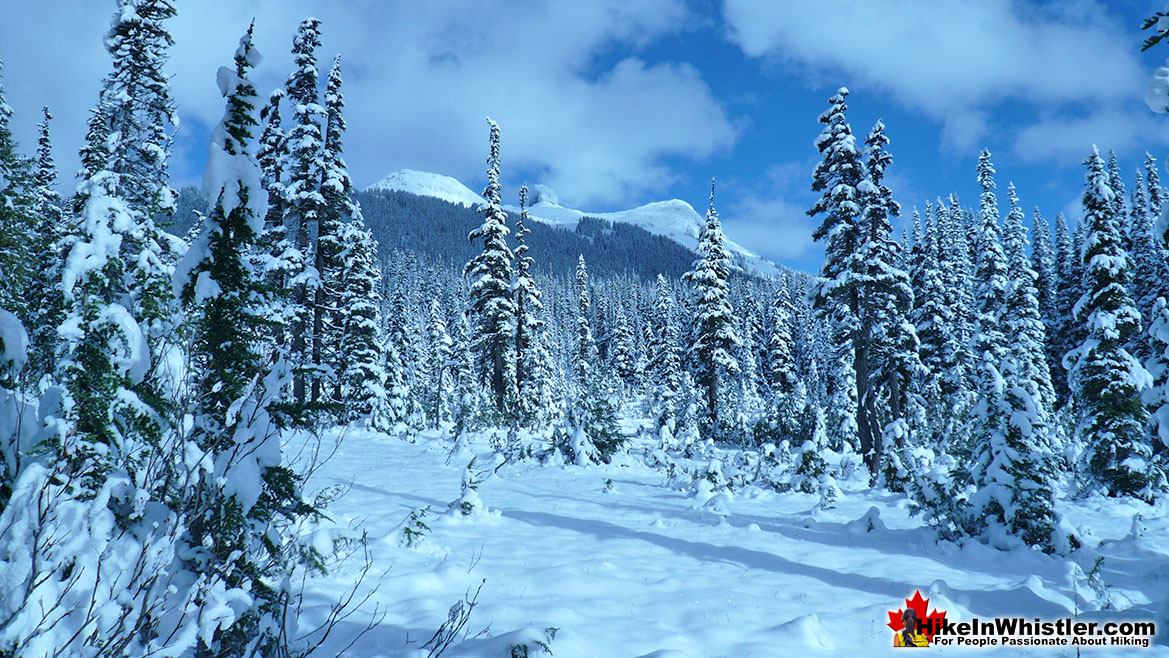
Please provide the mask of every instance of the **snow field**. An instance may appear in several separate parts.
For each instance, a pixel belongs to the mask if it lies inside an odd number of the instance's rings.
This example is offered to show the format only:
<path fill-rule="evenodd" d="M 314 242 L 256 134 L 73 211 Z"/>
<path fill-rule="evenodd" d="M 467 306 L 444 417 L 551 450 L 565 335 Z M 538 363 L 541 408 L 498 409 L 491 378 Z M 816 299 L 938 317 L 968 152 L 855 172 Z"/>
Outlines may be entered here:
<path fill-rule="evenodd" d="M 474 453 L 482 470 L 493 466 L 488 433 L 477 433 L 447 462 L 451 441 L 427 432 L 411 441 L 350 428 L 337 454 L 318 472 L 317 486 L 351 483 L 351 491 L 329 508 L 337 528 L 362 527 L 367 533 L 377 591 L 338 631 L 328 648 L 341 649 L 367 621 L 375 605 L 389 613 L 343 655 L 356 657 L 427 656 L 421 646 L 444 620 L 451 605 L 483 584 L 463 641 L 443 654 L 456 658 L 510 656 L 510 646 L 547 638 L 549 628 L 558 629 L 548 645 L 557 658 L 681 657 L 823 655 L 882 655 L 893 647 L 886 612 L 899 609 L 918 588 L 933 606 L 961 619 L 1016 615 L 1049 618 L 1076 615 L 1083 619 L 1165 620 L 1163 606 L 1169 580 L 1169 522 L 1162 507 L 1094 498 L 1060 508 L 1077 527 L 1091 527 L 1080 573 L 1070 561 L 1031 551 L 1005 553 L 978 543 L 935 542 L 934 533 L 908 514 L 906 498 L 841 481 L 845 493 L 833 510 L 817 511 L 818 496 L 749 488 L 723 496 L 724 515 L 696 502 L 691 492 L 669 488 L 664 475 L 640 463 L 641 444 L 608 466 L 542 466 L 533 461 L 505 466 L 478 487 L 487 511 L 466 517 L 446 508 L 459 497 L 463 469 Z M 361 562 L 354 557 L 313 581 L 303 627 L 322 617 L 331 601 L 350 588 Z M 1093 611 L 1095 594 L 1084 577 L 1097 554 L 1104 557 L 1102 576 L 1117 611 Z M 401 546 L 401 528 L 411 511 L 429 505 L 429 534 L 411 549 Z M 1017 655 L 1075 655 L 1051 649 L 1019 650 Z M 978 651 L 934 647 L 934 651 L 954 655 Z M 1127 650 L 1133 655 L 1156 655 L 1155 649 Z M 696 459 L 687 466 L 691 471 L 710 460 Z M 1117 651 L 1095 649 L 1097 655 L 1126 655 Z M 1143 515 L 1133 536 L 1133 514 Z"/>

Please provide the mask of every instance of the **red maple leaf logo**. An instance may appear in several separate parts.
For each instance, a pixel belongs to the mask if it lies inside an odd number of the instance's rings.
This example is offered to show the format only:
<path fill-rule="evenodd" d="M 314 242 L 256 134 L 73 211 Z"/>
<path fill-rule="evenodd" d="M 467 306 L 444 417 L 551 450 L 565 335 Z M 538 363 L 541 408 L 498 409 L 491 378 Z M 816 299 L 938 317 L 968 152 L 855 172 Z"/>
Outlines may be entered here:
<path fill-rule="evenodd" d="M 917 614 L 918 619 L 922 622 L 922 632 L 932 643 L 935 632 L 939 630 L 944 622 L 946 613 L 935 609 L 927 615 L 927 609 L 930 599 L 925 599 L 921 596 L 920 591 L 915 591 L 913 598 L 905 600 L 907 607 L 913 609 Z M 888 611 L 889 619 L 888 626 L 895 632 L 899 632 L 904 629 L 904 623 L 902 617 L 904 609 L 900 608 L 896 611 Z"/>

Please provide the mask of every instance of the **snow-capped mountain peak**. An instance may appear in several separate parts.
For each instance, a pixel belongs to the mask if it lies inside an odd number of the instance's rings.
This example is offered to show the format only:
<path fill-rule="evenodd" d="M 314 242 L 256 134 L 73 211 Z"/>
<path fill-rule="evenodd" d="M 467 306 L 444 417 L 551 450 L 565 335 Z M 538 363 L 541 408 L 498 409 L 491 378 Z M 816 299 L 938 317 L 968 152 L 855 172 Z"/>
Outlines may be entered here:
<path fill-rule="evenodd" d="M 473 207 L 486 202 L 483 198 L 465 186 L 455 178 L 435 173 L 404 169 L 391 173 L 373 185 L 367 186 L 366 191 L 403 191 L 417 195 L 438 198 L 456 204 Z"/>
<path fill-rule="evenodd" d="M 587 216 L 637 226 L 651 233 L 671 239 L 692 251 L 697 249 L 699 236 L 706 220 L 686 201 L 674 199 L 650 203 L 628 210 L 609 212 L 590 212 L 562 206 L 555 191 L 544 185 L 530 185 L 529 215 L 534 220 L 573 231 L 581 218 Z M 365 189 L 369 191 L 403 191 L 422 196 L 427 196 L 470 207 L 485 203 L 483 198 L 452 177 L 434 173 L 400 169 Z M 741 266 L 758 274 L 773 275 L 781 271 L 775 264 L 762 258 L 728 238 L 727 246 Z M 508 204 L 503 207 L 510 213 L 518 215 L 520 207 Z"/>

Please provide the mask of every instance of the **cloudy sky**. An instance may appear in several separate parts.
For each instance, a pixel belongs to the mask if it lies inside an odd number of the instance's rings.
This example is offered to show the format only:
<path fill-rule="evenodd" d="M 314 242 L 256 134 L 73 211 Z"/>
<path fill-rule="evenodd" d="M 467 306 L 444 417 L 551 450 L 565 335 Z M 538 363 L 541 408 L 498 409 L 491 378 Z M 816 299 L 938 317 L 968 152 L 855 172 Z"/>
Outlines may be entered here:
<path fill-rule="evenodd" d="M 214 79 L 253 16 L 264 61 L 255 77 L 262 94 L 281 85 L 291 68 L 290 41 L 300 19 L 311 14 L 323 20 L 322 63 L 342 53 L 349 129 L 345 152 L 356 184 L 364 186 L 399 168 L 412 168 L 454 175 L 474 190 L 483 188 L 488 115 L 501 123 L 505 182 L 512 194 L 520 182 L 544 183 L 557 191 L 562 204 L 594 211 L 617 210 L 677 196 L 703 209 L 711 175 L 719 179 L 718 207 L 731 237 L 766 256 L 813 271 L 823 252 L 809 238 L 814 221 L 806 217 L 818 116 L 836 87 L 851 88 L 849 119 L 859 136 L 882 117 L 892 141 L 891 185 L 906 209 L 955 190 L 967 203 L 976 200 L 974 165 L 982 145 L 994 153 L 1002 189 L 1013 179 L 1025 206 L 1077 214 L 1082 177 L 1080 162 L 1093 143 L 1115 149 L 1129 177 L 1148 149 L 1161 160 L 1169 149 L 1169 123 L 1148 111 L 1141 99 L 1152 69 L 1169 55 L 1169 48 L 1141 56 L 1139 21 L 1164 3 L 1151 0 L 1021 2 L 1009 0 L 820 0 L 814 3 L 760 0 L 406 1 L 180 0 L 170 70 L 181 119 L 172 168 L 175 185 L 198 183 L 206 157 L 208 131 L 223 112 Z M 95 0 L 48 0 L 7 4 L 0 22 L 0 57 L 17 136 L 28 150 L 42 104 L 52 108 L 58 161 L 66 175 L 75 170 L 85 117 L 110 63 L 101 43 L 114 3 Z"/>

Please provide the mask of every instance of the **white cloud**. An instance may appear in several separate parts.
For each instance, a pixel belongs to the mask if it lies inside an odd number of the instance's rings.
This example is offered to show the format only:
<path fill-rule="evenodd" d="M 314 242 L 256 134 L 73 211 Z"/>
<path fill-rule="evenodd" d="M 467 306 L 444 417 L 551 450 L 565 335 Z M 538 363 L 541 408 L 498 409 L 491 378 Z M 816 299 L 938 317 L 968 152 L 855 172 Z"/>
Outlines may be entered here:
<path fill-rule="evenodd" d="M 813 164 L 806 162 L 786 162 L 771 167 L 758 183 L 752 185 L 730 184 L 720 186 L 719 195 L 730 194 L 725 209 L 720 209 L 726 233 L 731 239 L 769 259 L 801 269 L 815 271 L 823 252 L 812 240 L 812 233 L 818 222 L 805 213 L 815 196 L 807 189 Z"/>
<path fill-rule="evenodd" d="M 674 177 L 668 157 L 700 159 L 733 146 L 737 130 L 698 72 L 688 64 L 646 63 L 637 57 L 638 48 L 681 28 L 688 13 L 681 0 L 607 0 L 579 3 L 460 2 L 443 0 L 415 3 L 252 0 L 209 5 L 179 4 L 179 15 L 170 26 L 176 42 L 169 67 L 181 118 L 191 124 L 214 125 L 223 111 L 215 86 L 215 70 L 230 61 L 235 43 L 254 16 L 257 46 L 267 57 L 254 77 L 262 94 L 281 84 L 291 67 L 290 44 L 299 19 L 312 14 L 323 20 L 324 46 L 319 52 L 323 68 L 335 52 L 343 53 L 348 126 L 345 154 L 358 184 L 369 183 L 398 168 L 427 169 L 453 175 L 473 185 L 483 179 L 487 143 L 486 116 L 501 122 L 504 174 L 545 179 L 572 204 L 613 204 L 661 191 Z M 110 64 L 100 42 L 114 3 L 62 0 L 42 3 L 20 3 L 6 10 L 0 29 L 0 57 L 5 57 L 9 100 L 18 113 L 18 136 L 26 146 L 33 143 L 37 109 L 46 102 L 55 109 L 57 156 L 66 177 L 74 170 L 86 113 Z M 179 148 L 196 150 L 203 145 L 188 143 L 200 130 L 179 130 Z M 176 162 L 176 178 L 199 176 Z"/>
<path fill-rule="evenodd" d="M 821 0 L 817 2 L 769 2 L 765 0 L 727 0 L 725 14 L 732 40 L 750 57 L 775 57 L 817 69 L 835 70 L 854 85 L 875 87 L 888 93 L 896 101 L 944 122 L 944 144 L 971 151 L 987 131 L 985 111 L 1000 101 L 1019 100 L 1039 105 L 1132 98 L 1145 86 L 1132 35 L 1125 34 L 1105 17 L 1101 7 L 1090 1 L 1030 5 L 1010 0 L 888 0 L 881 2 L 856 2 L 849 0 Z"/>
<path fill-rule="evenodd" d="M 1078 163 L 1089 155 L 1094 144 L 1104 151 L 1111 149 L 1122 156 L 1141 151 L 1153 145 L 1169 145 L 1162 116 L 1151 115 L 1143 106 L 1132 109 L 1106 108 L 1097 109 L 1086 116 L 1059 116 L 1047 118 L 1019 130 L 1013 149 L 1018 158 L 1030 163 L 1055 162 L 1066 163 Z"/>

